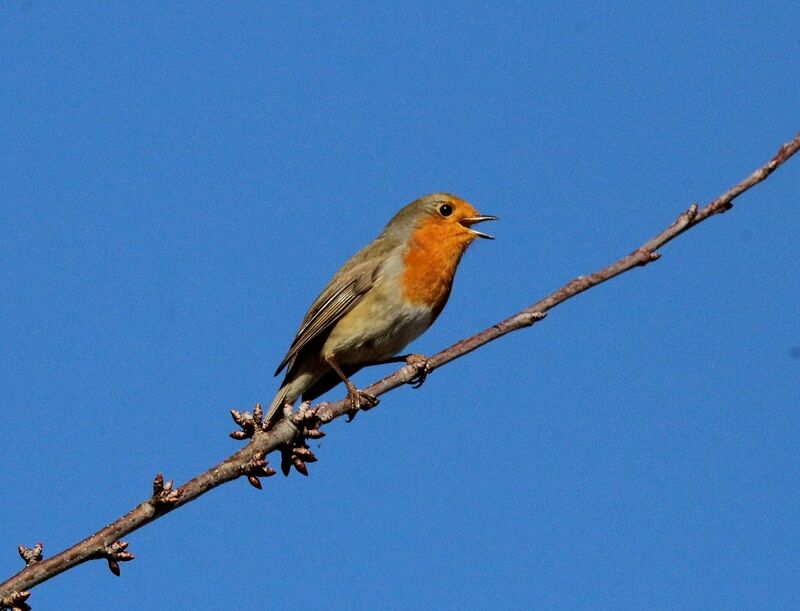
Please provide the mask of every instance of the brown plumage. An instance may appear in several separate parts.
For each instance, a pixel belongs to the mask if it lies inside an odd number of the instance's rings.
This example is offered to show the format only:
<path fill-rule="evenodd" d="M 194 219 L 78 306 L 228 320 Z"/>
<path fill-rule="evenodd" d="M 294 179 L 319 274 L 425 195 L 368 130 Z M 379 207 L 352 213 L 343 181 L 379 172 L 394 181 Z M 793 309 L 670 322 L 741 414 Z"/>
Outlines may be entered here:
<path fill-rule="evenodd" d="M 364 366 L 385 360 L 397 354 L 431 325 L 446 304 L 457 267 L 465 250 L 476 237 L 492 237 L 471 228 L 475 224 L 495 217 L 481 215 L 466 201 L 447 193 L 435 193 L 416 200 L 399 211 L 377 238 L 350 258 L 337 272 L 308 310 L 287 353 L 276 370 L 276 375 L 286 368 L 285 378 L 267 413 L 266 422 L 275 421 L 283 404 L 293 404 L 296 399 L 313 400 L 340 382 L 345 383 L 354 408 L 376 400 L 356 389 L 348 378 Z"/>

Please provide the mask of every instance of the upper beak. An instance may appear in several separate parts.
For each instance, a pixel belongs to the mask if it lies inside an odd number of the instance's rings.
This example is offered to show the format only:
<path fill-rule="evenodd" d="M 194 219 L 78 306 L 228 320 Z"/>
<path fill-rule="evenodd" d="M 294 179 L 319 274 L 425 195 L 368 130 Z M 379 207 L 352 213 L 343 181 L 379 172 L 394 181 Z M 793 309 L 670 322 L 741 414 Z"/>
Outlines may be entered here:
<path fill-rule="evenodd" d="M 497 220 L 497 216 L 485 215 L 476 215 L 478 216 L 469 217 L 462 219 L 458 222 L 464 226 L 472 233 L 479 237 L 489 239 L 494 239 L 494 237 L 490 235 L 474 229 L 473 230 L 472 225 L 486 221 Z"/>

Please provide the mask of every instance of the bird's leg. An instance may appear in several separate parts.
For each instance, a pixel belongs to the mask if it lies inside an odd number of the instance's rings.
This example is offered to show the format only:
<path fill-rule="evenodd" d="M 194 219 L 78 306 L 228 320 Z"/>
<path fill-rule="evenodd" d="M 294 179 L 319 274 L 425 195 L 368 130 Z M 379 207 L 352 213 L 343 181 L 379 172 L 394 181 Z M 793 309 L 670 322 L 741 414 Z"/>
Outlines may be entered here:
<path fill-rule="evenodd" d="M 416 369 L 416 373 L 412 379 L 407 382 L 414 388 L 419 388 L 425 381 L 428 374 L 431 370 L 428 363 L 428 359 L 424 355 L 413 353 L 411 354 L 399 355 L 373 361 L 365 364 L 365 366 L 395 363 L 403 363 Z"/>
<path fill-rule="evenodd" d="M 413 366 L 416 370 L 416 374 L 407 382 L 415 389 L 422 386 L 431 370 L 428 360 L 423 354 L 409 354 L 405 356 L 405 361 L 408 366 Z"/>
<path fill-rule="evenodd" d="M 359 409 L 368 410 L 376 405 L 380 402 L 376 397 L 358 389 L 356 387 L 344 373 L 335 360 L 332 355 L 328 355 L 323 358 L 331 367 L 344 383 L 347 389 L 351 405 L 351 409 L 348 413 L 349 418 L 348 421 L 352 421 Z"/>

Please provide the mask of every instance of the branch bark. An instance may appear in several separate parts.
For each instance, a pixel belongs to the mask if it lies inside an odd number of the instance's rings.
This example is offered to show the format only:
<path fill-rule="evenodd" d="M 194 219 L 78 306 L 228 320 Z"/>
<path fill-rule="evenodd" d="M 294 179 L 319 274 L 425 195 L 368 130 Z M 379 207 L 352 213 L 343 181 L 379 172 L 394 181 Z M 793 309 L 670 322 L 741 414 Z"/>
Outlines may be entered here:
<path fill-rule="evenodd" d="M 260 405 L 251 414 L 234 412 L 234 419 L 243 429 L 231 435 L 236 439 L 251 439 L 243 448 L 179 487 L 164 482 L 161 474 L 157 475 L 153 485 L 153 495 L 121 517 L 78 543 L 48 559 L 41 560 L 41 547 L 37 546 L 39 554 L 27 552 L 23 557 L 27 566 L 0 585 L 0 609 L 27 609 L 28 589 L 88 560 L 106 559 L 112 572 L 119 574 L 119 562 L 133 559 L 121 538 L 202 495 L 213 488 L 244 476 L 253 486 L 262 487 L 259 478 L 274 474 L 264 457 L 275 450 L 281 450 L 285 474 L 293 465 L 302 473 L 306 473 L 306 462 L 317 460 L 305 444 L 306 438 L 324 436 L 319 426 L 348 413 L 349 403 L 344 399 L 333 403 L 322 403 L 313 407 L 307 404 L 279 422 L 269 432 L 262 429 Z M 432 356 L 427 362 L 407 365 L 366 388 L 366 392 L 376 396 L 382 395 L 513 331 L 530 326 L 545 317 L 547 311 L 577 295 L 636 267 L 645 265 L 659 258 L 657 250 L 692 227 L 714 215 L 729 211 L 735 198 L 762 181 L 800 149 L 800 132 L 793 140 L 783 145 L 772 159 L 743 180 L 703 207 L 693 204 L 666 229 L 624 257 L 592 274 L 575 278 L 559 289 L 510 317 Z"/>

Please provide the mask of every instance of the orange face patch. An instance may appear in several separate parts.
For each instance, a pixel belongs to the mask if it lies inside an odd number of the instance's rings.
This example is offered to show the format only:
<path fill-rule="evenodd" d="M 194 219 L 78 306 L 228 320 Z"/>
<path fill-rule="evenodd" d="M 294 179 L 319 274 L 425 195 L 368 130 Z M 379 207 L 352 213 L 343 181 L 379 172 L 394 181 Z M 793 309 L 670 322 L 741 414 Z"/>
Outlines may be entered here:
<path fill-rule="evenodd" d="M 430 216 L 421 222 L 412 235 L 408 251 L 404 255 L 404 269 L 402 277 L 403 295 L 407 301 L 432 308 L 434 317 L 438 316 L 448 299 L 456 269 L 465 250 L 475 237 L 457 221 L 475 214 L 474 208 L 461 200 L 453 199 L 453 214 L 448 217 Z"/>

